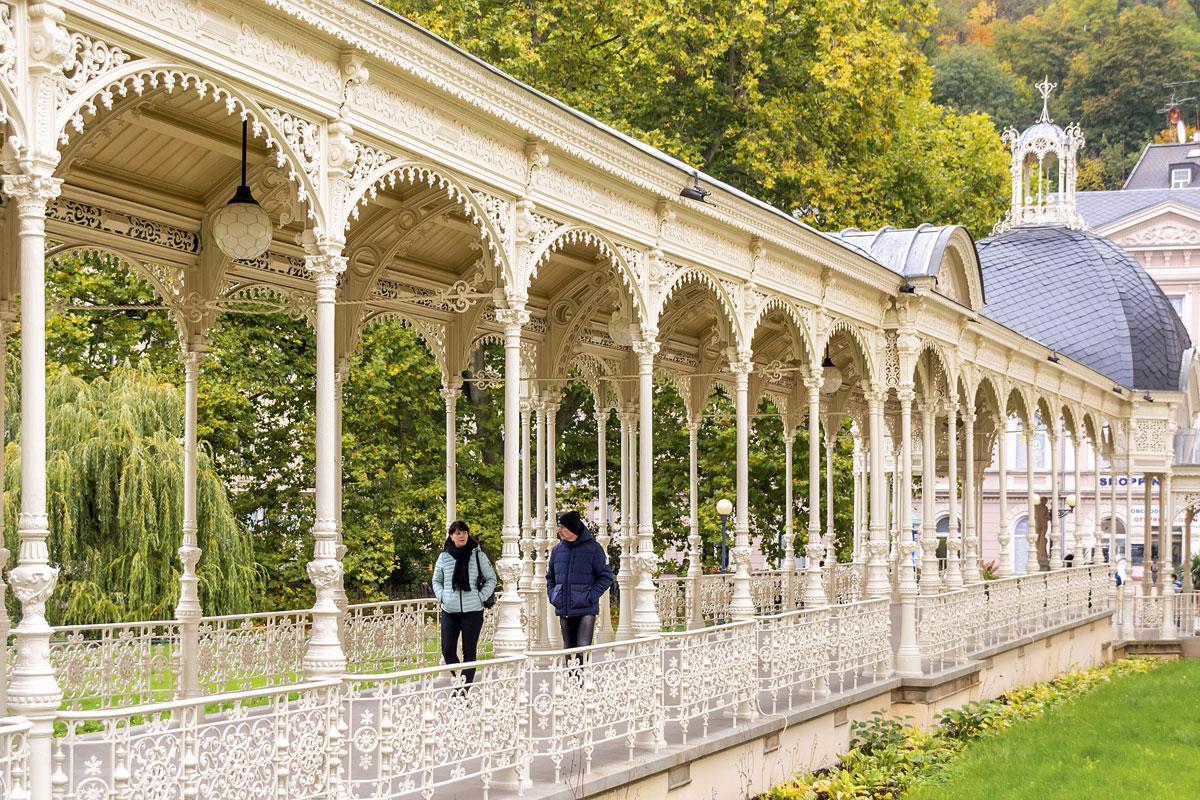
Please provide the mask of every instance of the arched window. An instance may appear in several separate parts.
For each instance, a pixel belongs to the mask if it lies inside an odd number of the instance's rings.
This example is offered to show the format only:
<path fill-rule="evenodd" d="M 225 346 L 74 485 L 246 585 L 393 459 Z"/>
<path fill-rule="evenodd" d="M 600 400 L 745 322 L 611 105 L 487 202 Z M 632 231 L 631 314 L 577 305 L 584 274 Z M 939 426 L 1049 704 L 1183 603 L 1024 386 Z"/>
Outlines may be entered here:
<path fill-rule="evenodd" d="M 1127 536 L 1125 522 L 1120 518 L 1109 515 L 1102 518 L 1100 529 L 1100 545 L 1106 552 L 1108 547 L 1110 529 L 1115 525 L 1115 552 L 1109 560 L 1115 563 L 1120 560 L 1127 557 Z"/>
<path fill-rule="evenodd" d="M 1015 574 L 1027 574 L 1028 570 L 1028 540 L 1029 518 L 1027 514 L 1018 518 L 1013 527 L 1012 536 L 1012 542 Z"/>
<path fill-rule="evenodd" d="M 938 537 L 937 558 L 941 560 L 947 559 L 947 538 L 949 530 L 949 514 L 940 516 L 936 523 L 936 532 Z"/>

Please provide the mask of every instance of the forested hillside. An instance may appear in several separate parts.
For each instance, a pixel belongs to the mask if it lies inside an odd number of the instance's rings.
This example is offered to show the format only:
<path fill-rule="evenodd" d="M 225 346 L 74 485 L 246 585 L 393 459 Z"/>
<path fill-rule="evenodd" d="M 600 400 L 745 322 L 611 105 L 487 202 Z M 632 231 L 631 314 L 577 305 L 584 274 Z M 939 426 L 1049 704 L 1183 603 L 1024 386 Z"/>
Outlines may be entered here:
<path fill-rule="evenodd" d="M 962 113 L 981 112 L 990 115 L 998 128 L 1027 125 L 1041 109 L 1033 85 L 1045 77 L 1059 86 L 1051 100 L 1051 114 L 1058 122 L 1077 121 L 1088 143 L 1080 174 L 1080 189 L 1118 189 L 1144 147 L 1167 127 L 1162 110 L 1172 94 L 1166 83 L 1200 80 L 1200 0 L 1160 0 L 1153 2 L 1082 0 L 942 0 L 934 34 L 924 47 L 933 64 L 933 99 Z M 1194 99 L 1182 105 L 1183 118 L 1191 131 L 1196 127 L 1200 107 Z M 1199 82 L 1177 88 L 1179 98 L 1200 95 Z"/>

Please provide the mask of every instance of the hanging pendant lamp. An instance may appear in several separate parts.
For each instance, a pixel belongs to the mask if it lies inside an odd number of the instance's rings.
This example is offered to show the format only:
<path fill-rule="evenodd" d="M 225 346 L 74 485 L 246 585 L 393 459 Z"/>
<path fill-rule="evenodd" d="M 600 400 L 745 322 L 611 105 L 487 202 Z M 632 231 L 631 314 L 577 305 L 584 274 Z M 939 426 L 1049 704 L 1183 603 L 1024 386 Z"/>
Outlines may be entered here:
<path fill-rule="evenodd" d="M 843 380 L 842 372 L 833 362 L 829 356 L 827 347 L 825 353 L 822 365 L 822 370 L 823 382 L 820 390 L 821 394 L 831 395 L 837 392 L 841 387 Z"/>
<path fill-rule="evenodd" d="M 247 121 L 242 120 L 241 181 L 232 199 L 212 216 L 212 228 L 214 240 L 221 251 L 234 260 L 253 260 L 262 255 L 270 245 L 272 237 L 272 223 L 269 215 L 253 197 L 246 181 Z"/>

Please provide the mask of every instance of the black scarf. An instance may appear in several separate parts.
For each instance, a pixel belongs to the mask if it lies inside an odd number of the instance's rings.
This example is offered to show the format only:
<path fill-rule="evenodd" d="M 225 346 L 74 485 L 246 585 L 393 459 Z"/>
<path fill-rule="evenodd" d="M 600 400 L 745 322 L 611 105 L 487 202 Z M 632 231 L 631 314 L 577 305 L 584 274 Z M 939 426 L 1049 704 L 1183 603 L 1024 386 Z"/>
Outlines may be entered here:
<path fill-rule="evenodd" d="M 475 590 L 470 585 L 469 566 L 471 554 L 478 545 L 474 539 L 469 536 L 466 544 L 460 548 L 454 545 L 452 540 L 448 535 L 444 547 L 444 552 L 449 553 L 455 560 L 455 566 L 452 581 L 452 588 L 458 591 L 466 592 Z"/>

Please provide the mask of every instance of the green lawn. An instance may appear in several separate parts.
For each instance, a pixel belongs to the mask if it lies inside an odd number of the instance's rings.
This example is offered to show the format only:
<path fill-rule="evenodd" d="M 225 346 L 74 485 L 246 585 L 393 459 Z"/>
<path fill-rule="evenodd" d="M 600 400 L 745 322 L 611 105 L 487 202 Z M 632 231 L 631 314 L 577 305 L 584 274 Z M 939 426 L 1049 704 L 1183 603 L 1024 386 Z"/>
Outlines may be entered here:
<path fill-rule="evenodd" d="M 904 800 L 1084 800 L 1128 798 L 1191 798 L 1200 795 L 1200 781 L 1194 772 L 1200 747 L 1200 720 L 1196 712 L 1200 698 L 1200 661 L 1180 661 L 1162 665 L 1144 675 L 1127 675 L 1049 710 L 1044 717 L 1019 723 L 1009 730 L 975 741 L 939 775 L 906 794 Z"/>

